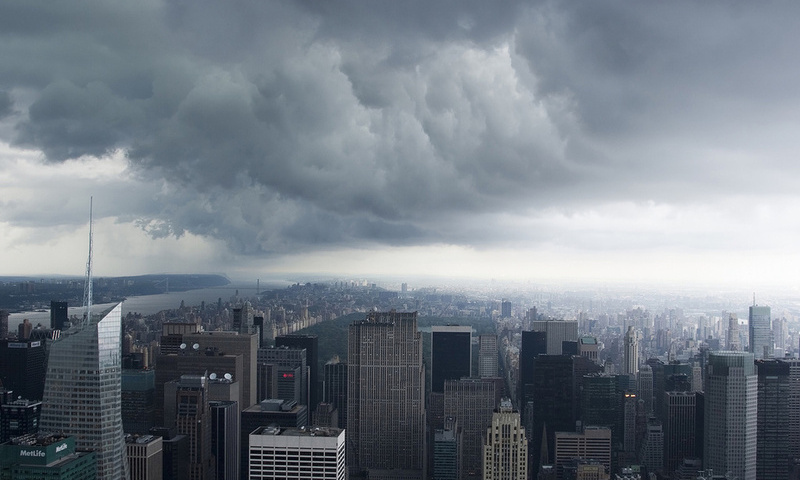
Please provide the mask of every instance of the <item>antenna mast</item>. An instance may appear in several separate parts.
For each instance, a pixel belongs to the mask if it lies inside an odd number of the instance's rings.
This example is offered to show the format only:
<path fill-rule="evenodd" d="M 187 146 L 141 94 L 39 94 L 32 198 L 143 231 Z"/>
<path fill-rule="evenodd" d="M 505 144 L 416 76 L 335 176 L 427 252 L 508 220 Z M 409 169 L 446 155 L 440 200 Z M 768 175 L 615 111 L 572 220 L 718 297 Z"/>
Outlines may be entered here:
<path fill-rule="evenodd" d="M 93 236 L 92 232 L 93 224 L 93 197 L 90 197 L 89 235 L 89 245 L 88 258 L 86 266 L 86 277 L 84 289 L 83 306 L 85 310 L 83 322 L 85 325 L 89 323 L 91 319 L 91 314 L 93 294 L 92 262 L 93 252 Z"/>

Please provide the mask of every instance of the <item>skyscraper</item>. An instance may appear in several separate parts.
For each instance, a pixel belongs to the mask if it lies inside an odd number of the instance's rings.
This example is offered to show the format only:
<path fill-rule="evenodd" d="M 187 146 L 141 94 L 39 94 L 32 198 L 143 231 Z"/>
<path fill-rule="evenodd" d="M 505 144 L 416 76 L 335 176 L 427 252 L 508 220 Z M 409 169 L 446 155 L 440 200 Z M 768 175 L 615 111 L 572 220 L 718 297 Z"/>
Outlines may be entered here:
<path fill-rule="evenodd" d="M 47 368 L 47 355 L 44 340 L 10 340 L 0 340 L 0 380 L 5 388 L 13 391 L 16 396 L 31 400 L 38 400 L 42 399 Z"/>
<path fill-rule="evenodd" d="M 275 426 L 259 427 L 249 434 L 250 453 L 249 458 L 249 479 L 256 480 L 288 479 L 329 480 L 345 480 L 346 476 L 345 453 L 345 430 L 333 428 L 282 428 Z"/>
<path fill-rule="evenodd" d="M 652 415 L 654 411 L 653 406 L 653 373 L 652 368 L 646 364 L 640 367 L 637 385 L 638 385 L 639 398 L 644 402 L 645 415 Z"/>
<path fill-rule="evenodd" d="M 0 309 L 0 340 L 4 339 L 8 337 L 8 329 L 9 311 Z"/>
<path fill-rule="evenodd" d="M 471 350 L 472 328 L 468 326 L 459 326 L 449 325 L 447 326 L 433 326 L 431 341 L 431 376 L 432 382 L 431 391 L 440 393 L 444 391 L 444 380 L 460 379 L 471 375 Z"/>
<path fill-rule="evenodd" d="M 43 397 L 40 429 L 44 431 L 63 432 L 75 436 L 77 449 L 92 450 L 96 452 L 98 479 L 116 480 L 128 478 L 128 467 L 122 423 L 121 400 L 121 303 L 117 305 L 101 318 L 92 318 L 82 324 L 67 331 L 51 344 Z"/>
<path fill-rule="evenodd" d="M 757 455 L 756 478 L 760 480 L 787 478 L 790 454 L 786 447 L 790 433 L 789 414 L 790 380 L 790 364 L 779 360 L 757 360 L 756 365 L 758 379 L 757 394 L 758 398 L 757 431 Z"/>
<path fill-rule="evenodd" d="M 483 478 L 487 480 L 526 479 L 528 470 L 527 454 L 528 448 L 525 430 L 521 423 L 520 414 L 512 408 L 511 400 L 506 398 L 502 400 L 497 410 L 493 413 L 491 423 L 486 432 L 483 457 L 484 471 Z"/>
<path fill-rule="evenodd" d="M 461 468 L 461 478 L 480 478 L 481 470 L 482 446 L 487 427 L 490 423 L 496 404 L 496 386 L 494 382 L 482 379 L 469 379 L 464 378 L 457 380 L 446 380 L 444 384 L 443 413 L 445 419 L 450 418 L 455 419 L 461 434 L 460 446 L 463 456 Z"/>
<path fill-rule="evenodd" d="M 64 301 L 51 301 L 50 312 L 50 328 L 54 330 L 63 330 L 69 326 L 68 313 L 68 302 Z"/>
<path fill-rule="evenodd" d="M 175 406 L 170 409 L 165 404 L 165 422 L 167 427 L 176 427 L 178 433 L 188 437 L 190 446 L 188 464 L 189 480 L 209 480 L 214 477 L 215 467 L 212 455 L 211 441 L 212 427 L 211 415 L 208 399 L 207 377 L 200 375 L 182 375 L 180 380 L 168 382 L 165 388 L 165 402 Z"/>
<path fill-rule="evenodd" d="M 748 323 L 749 341 L 748 351 L 751 352 L 756 360 L 773 357 L 773 342 L 770 307 L 753 305 L 749 307 L 749 319 Z"/>
<path fill-rule="evenodd" d="M 719 472 L 729 472 L 741 480 L 754 480 L 756 476 L 757 402 L 757 378 L 752 354 L 743 352 L 711 352 L 708 361 L 705 386 L 705 410 L 714 414 L 706 414 L 704 430 L 705 439 L 703 468 Z"/>
<path fill-rule="evenodd" d="M 423 478 L 425 466 L 425 419 L 424 383 L 425 379 L 421 335 L 417 329 L 416 312 L 405 313 L 391 312 L 370 312 L 364 320 L 353 322 L 349 328 L 348 351 L 348 411 L 347 426 L 348 462 L 355 475 L 368 470 L 370 479 L 402 474 L 406 478 Z"/>
<path fill-rule="evenodd" d="M 638 337 L 634 327 L 633 326 L 629 326 L 624 338 L 624 357 L 623 374 L 627 375 L 634 378 L 638 372 L 639 367 L 638 362 L 639 353 L 638 352 Z"/>
<path fill-rule="evenodd" d="M 279 347 L 284 346 L 295 348 L 303 348 L 306 352 L 306 365 L 308 369 L 308 385 L 309 411 L 313 411 L 318 403 L 320 402 L 319 385 L 320 380 L 319 376 L 318 339 L 317 335 L 309 335 L 293 333 L 288 335 L 281 335 L 275 338 L 275 345 Z"/>
<path fill-rule="evenodd" d="M 664 472 L 670 474 L 680 466 L 685 458 L 694 458 L 696 449 L 696 392 L 685 392 L 671 391 L 665 393 L 663 398 L 665 415 L 664 432 Z"/>
<path fill-rule="evenodd" d="M 338 410 L 338 426 L 347 426 L 347 364 L 341 362 L 337 358 L 326 363 L 323 370 L 324 375 L 323 388 L 323 402 L 331 404 Z"/>
<path fill-rule="evenodd" d="M 485 334 L 479 336 L 478 376 L 484 378 L 498 376 L 498 361 L 497 336 L 493 334 Z"/>
<path fill-rule="evenodd" d="M 736 314 L 731 313 L 728 320 L 729 326 L 728 326 L 726 342 L 726 349 L 730 351 L 742 351 L 741 343 L 740 339 L 738 318 Z"/>
<path fill-rule="evenodd" d="M 532 322 L 532 331 L 537 331 L 546 332 L 547 349 L 546 354 L 551 355 L 558 355 L 562 354 L 562 341 L 569 341 L 576 342 L 578 339 L 577 321 L 553 320 L 545 320 L 541 321 L 537 320 Z"/>

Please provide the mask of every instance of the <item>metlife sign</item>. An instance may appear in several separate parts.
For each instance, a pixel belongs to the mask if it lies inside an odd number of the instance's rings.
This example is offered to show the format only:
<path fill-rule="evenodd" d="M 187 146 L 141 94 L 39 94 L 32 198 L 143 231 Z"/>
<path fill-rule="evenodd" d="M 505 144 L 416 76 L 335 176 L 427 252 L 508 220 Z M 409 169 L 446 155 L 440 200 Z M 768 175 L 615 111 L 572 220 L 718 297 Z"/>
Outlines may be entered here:
<path fill-rule="evenodd" d="M 75 444 L 74 437 L 61 437 L 54 442 L 47 445 L 38 444 L 34 445 L 16 445 L 6 444 L 0 445 L 0 463 L 16 464 L 23 465 L 46 465 L 58 460 L 73 453 L 75 449 Z"/>

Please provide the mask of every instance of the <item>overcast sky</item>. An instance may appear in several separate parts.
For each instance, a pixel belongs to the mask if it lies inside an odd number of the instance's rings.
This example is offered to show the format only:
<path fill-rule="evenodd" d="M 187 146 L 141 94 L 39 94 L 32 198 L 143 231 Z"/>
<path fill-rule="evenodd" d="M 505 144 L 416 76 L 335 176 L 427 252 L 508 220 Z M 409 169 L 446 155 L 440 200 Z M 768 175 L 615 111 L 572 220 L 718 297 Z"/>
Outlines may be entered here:
<path fill-rule="evenodd" d="M 238 279 L 285 273 L 432 275 L 511 279 L 733 283 L 741 287 L 769 283 L 800 287 L 800 4 L 793 2 L 528 2 L 471 0 L 409 1 L 51 1 L 3 0 L 0 13 L 0 274 L 82 274 L 85 267 L 90 196 L 94 196 L 96 275 L 178 272 L 224 272 Z"/>

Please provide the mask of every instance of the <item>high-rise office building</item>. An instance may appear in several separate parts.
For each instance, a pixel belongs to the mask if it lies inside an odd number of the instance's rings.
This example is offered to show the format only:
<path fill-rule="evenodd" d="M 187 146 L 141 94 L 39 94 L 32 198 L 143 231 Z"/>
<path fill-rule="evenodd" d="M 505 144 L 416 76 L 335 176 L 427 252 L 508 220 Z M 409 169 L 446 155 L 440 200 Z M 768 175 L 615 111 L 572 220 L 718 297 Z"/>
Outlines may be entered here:
<path fill-rule="evenodd" d="M 34 434 L 38 432 L 40 419 L 41 407 L 41 402 L 22 399 L 19 399 L 0 405 L 0 443 L 6 442 L 12 438 L 29 434 Z"/>
<path fill-rule="evenodd" d="M 742 351 L 739 328 L 739 324 L 737 315 L 731 312 L 728 319 L 728 327 L 726 339 L 726 349 L 729 351 Z"/>
<path fill-rule="evenodd" d="M 445 380 L 459 379 L 471 376 L 472 356 L 472 328 L 468 326 L 461 326 L 450 325 L 446 326 L 432 326 L 431 331 L 431 391 L 440 393 L 444 392 L 444 384 Z"/>
<path fill-rule="evenodd" d="M 528 449 L 526 433 L 521 421 L 520 415 L 512 406 L 511 399 L 502 399 L 498 409 L 493 413 L 490 426 L 486 430 L 486 439 L 483 449 L 483 479 L 488 480 L 526 479 L 528 474 L 528 464 L 527 457 Z"/>
<path fill-rule="evenodd" d="M 126 435 L 126 449 L 129 465 L 130 476 L 131 480 L 162 480 L 163 476 L 163 438 L 158 436 L 148 434 L 146 435 Z"/>
<path fill-rule="evenodd" d="M 696 423 L 697 419 L 696 402 L 696 393 L 685 391 L 669 391 L 664 393 L 663 399 L 665 416 L 664 423 L 664 472 L 669 475 L 680 466 L 685 458 L 694 458 L 696 453 Z"/>
<path fill-rule="evenodd" d="M 0 340 L 8 338 L 8 328 L 9 312 L 6 310 L 0 309 Z"/>
<path fill-rule="evenodd" d="M 756 478 L 760 480 L 787 478 L 790 455 L 787 449 L 787 440 L 790 436 L 789 411 L 789 399 L 791 394 L 790 375 L 790 364 L 779 360 L 757 360 L 756 365 L 758 379 L 757 390 L 757 407 Z"/>
<path fill-rule="evenodd" d="M 246 301 L 242 306 L 233 308 L 232 313 L 233 318 L 232 321 L 232 330 L 242 334 L 250 334 L 253 330 L 255 312 L 250 302 Z"/>
<path fill-rule="evenodd" d="M 748 352 L 752 352 L 756 360 L 773 357 L 773 341 L 770 306 L 749 306 L 748 328 L 749 338 Z"/>
<path fill-rule="evenodd" d="M 704 432 L 705 438 L 703 467 L 718 472 L 729 472 L 741 480 L 754 480 L 756 476 L 757 404 L 757 377 L 752 353 L 742 352 L 713 352 L 709 354 L 705 386 L 705 411 L 714 413 L 704 415 Z"/>
<path fill-rule="evenodd" d="M 647 364 L 640 366 L 637 384 L 638 386 L 639 397 L 644 403 L 645 415 L 652 415 L 654 411 L 653 406 L 653 375 L 652 368 Z"/>
<path fill-rule="evenodd" d="M 186 435 L 189 439 L 189 455 L 187 468 L 189 480 L 210 480 L 214 477 L 215 469 L 211 446 L 211 415 L 208 400 L 207 377 L 200 375 L 182 375 L 180 380 L 168 382 L 165 388 L 165 404 L 175 405 L 173 410 L 165 405 L 165 426 L 170 427 L 174 426 L 179 434 Z"/>
<path fill-rule="evenodd" d="M 309 380 L 309 370 L 307 364 L 307 350 L 304 348 L 284 346 L 260 348 L 257 355 L 259 364 L 272 365 L 277 366 L 276 373 L 276 380 L 277 392 L 274 392 L 273 397 L 288 400 L 293 400 L 302 405 L 307 405 L 311 411 L 308 394 Z"/>
<path fill-rule="evenodd" d="M 557 479 L 561 480 L 564 476 L 564 469 L 573 459 L 577 458 L 596 461 L 603 465 L 606 473 L 611 472 L 611 430 L 605 427 L 586 426 L 582 432 L 566 431 L 555 432 L 555 462 Z"/>
<path fill-rule="evenodd" d="M 256 480 L 291 479 L 306 480 L 345 480 L 347 474 L 345 461 L 346 433 L 342 429 L 310 427 L 306 428 L 283 428 L 275 426 L 260 427 L 249 434 L 249 479 Z"/>
<path fill-rule="evenodd" d="M 92 318 L 81 325 L 68 330 L 51 344 L 42 404 L 40 430 L 66 433 L 75 437 L 77 449 L 92 450 L 96 453 L 98 479 L 118 480 L 129 478 L 122 421 L 121 394 L 121 304 L 118 304 L 101 318 Z"/>
<path fill-rule="evenodd" d="M 638 334 L 633 326 L 629 326 L 624 338 L 624 360 L 622 373 L 631 377 L 635 377 L 638 372 L 639 367 L 639 363 L 638 359 L 639 355 L 638 342 Z"/>
<path fill-rule="evenodd" d="M 215 474 L 213 478 L 217 480 L 239 480 L 240 453 L 239 449 L 240 437 L 240 416 L 237 401 L 223 401 L 211 400 L 209 405 L 211 420 L 211 451 L 215 461 Z"/>
<path fill-rule="evenodd" d="M 578 355 L 586 357 L 597 364 L 599 355 L 599 344 L 596 337 L 592 336 L 583 336 L 578 339 Z"/>
<path fill-rule="evenodd" d="M 663 467 L 664 439 L 663 428 L 661 422 L 652 416 L 647 423 L 645 433 L 640 451 L 640 461 L 646 467 L 649 472 L 656 472 L 661 471 Z"/>
<path fill-rule="evenodd" d="M 497 345 L 497 335 L 491 334 L 484 334 L 479 336 L 478 376 L 484 378 L 498 376 L 498 359 L 499 353 Z"/>
<path fill-rule="evenodd" d="M 512 313 L 512 303 L 509 301 L 505 299 L 501 302 L 501 316 L 504 318 L 510 318 Z"/>
<path fill-rule="evenodd" d="M 788 398 L 788 415 L 787 422 L 789 427 L 788 442 L 788 451 L 792 458 L 800 458 L 800 359 L 796 358 L 786 358 L 782 360 L 789 365 L 789 374 L 790 392 Z"/>
<path fill-rule="evenodd" d="M 47 365 L 47 356 L 45 344 L 45 340 L 15 340 L 0 340 L 0 380 L 5 388 L 13 391 L 16 396 L 31 400 L 41 400 L 43 395 Z"/>
<path fill-rule="evenodd" d="M 521 409 L 525 416 L 525 407 L 528 402 L 532 400 L 534 394 L 532 385 L 534 381 L 533 377 L 534 365 L 535 360 L 538 356 L 547 354 L 547 331 L 522 331 L 521 336 L 521 344 L 519 356 L 519 381 L 517 398 L 519 398 Z"/>
<path fill-rule="evenodd" d="M 292 333 L 288 335 L 280 335 L 275 338 L 275 345 L 278 347 L 284 346 L 294 348 L 301 348 L 306 350 L 306 365 L 308 369 L 308 399 L 309 410 L 312 412 L 320 401 L 320 387 L 318 348 L 318 335 Z"/>
<path fill-rule="evenodd" d="M 324 377 L 323 384 L 323 402 L 331 404 L 337 409 L 338 415 L 338 426 L 347 426 L 347 364 L 339 361 L 337 358 L 326 363 L 323 370 Z"/>
<path fill-rule="evenodd" d="M 578 339 L 577 321 L 553 320 L 538 320 L 532 322 L 531 330 L 534 331 L 546 332 L 547 349 L 546 353 L 549 355 L 562 355 L 562 342 L 567 341 L 576 342 Z"/>
<path fill-rule="evenodd" d="M 487 427 L 490 423 L 496 406 L 496 386 L 494 382 L 483 379 L 471 379 L 463 378 L 458 380 L 448 380 L 444 381 L 443 414 L 445 419 L 453 419 L 457 422 L 461 435 L 460 448 L 462 453 L 461 478 L 480 478 L 481 472 L 482 447 Z"/>
<path fill-rule="evenodd" d="M 299 428 L 310 424 L 307 406 L 298 404 L 294 401 L 286 401 L 278 399 L 270 400 L 263 400 L 258 404 L 243 410 L 241 414 L 240 431 L 240 472 L 243 478 L 250 478 L 248 473 L 249 457 L 249 435 L 260 427 L 272 425 L 289 428 L 290 427 Z"/>
<path fill-rule="evenodd" d="M 68 302 L 64 301 L 51 301 L 50 306 L 50 328 L 53 330 L 64 330 L 69 327 L 68 310 Z"/>
<path fill-rule="evenodd" d="M 183 375 L 202 375 L 214 373 L 218 376 L 231 375 L 232 379 L 237 381 L 244 377 L 243 356 L 220 352 L 215 355 L 207 355 L 199 343 L 197 349 L 193 348 L 193 344 L 185 345 L 184 349 L 179 349 L 181 353 L 162 355 L 157 356 L 157 362 L 155 380 L 155 397 L 156 425 L 166 425 L 165 412 L 165 387 L 168 382 L 178 380 Z M 244 391 L 240 387 L 240 405 L 246 404 Z M 251 393 L 255 394 L 255 388 Z"/>
<path fill-rule="evenodd" d="M 526 430 L 529 434 L 530 456 L 530 470 L 538 473 L 543 451 L 551 458 L 554 451 L 555 431 L 574 431 L 577 411 L 577 400 L 575 384 L 574 359 L 588 360 L 582 357 L 572 357 L 560 355 L 540 355 L 534 360 L 531 389 L 535 394 L 535 399 L 526 405 L 525 416 Z M 547 442 L 544 446 L 543 439 Z"/>
<path fill-rule="evenodd" d="M 433 478 L 437 480 L 461 480 L 461 463 L 463 456 L 461 449 L 461 436 L 457 421 L 453 418 L 446 418 L 442 429 L 436 429 L 434 433 Z"/>
<path fill-rule="evenodd" d="M 122 369 L 122 420 L 125 433 L 130 434 L 147 434 L 151 428 L 155 426 L 155 370 L 134 370 Z"/>
<path fill-rule="evenodd" d="M 367 470 L 370 479 L 402 474 L 407 478 L 423 478 L 425 467 L 425 436 L 426 418 L 424 392 L 425 376 L 421 335 L 417 328 L 416 312 L 370 312 L 364 320 L 354 322 L 349 326 L 348 349 L 348 414 L 347 423 L 348 463 L 356 475 Z"/>

